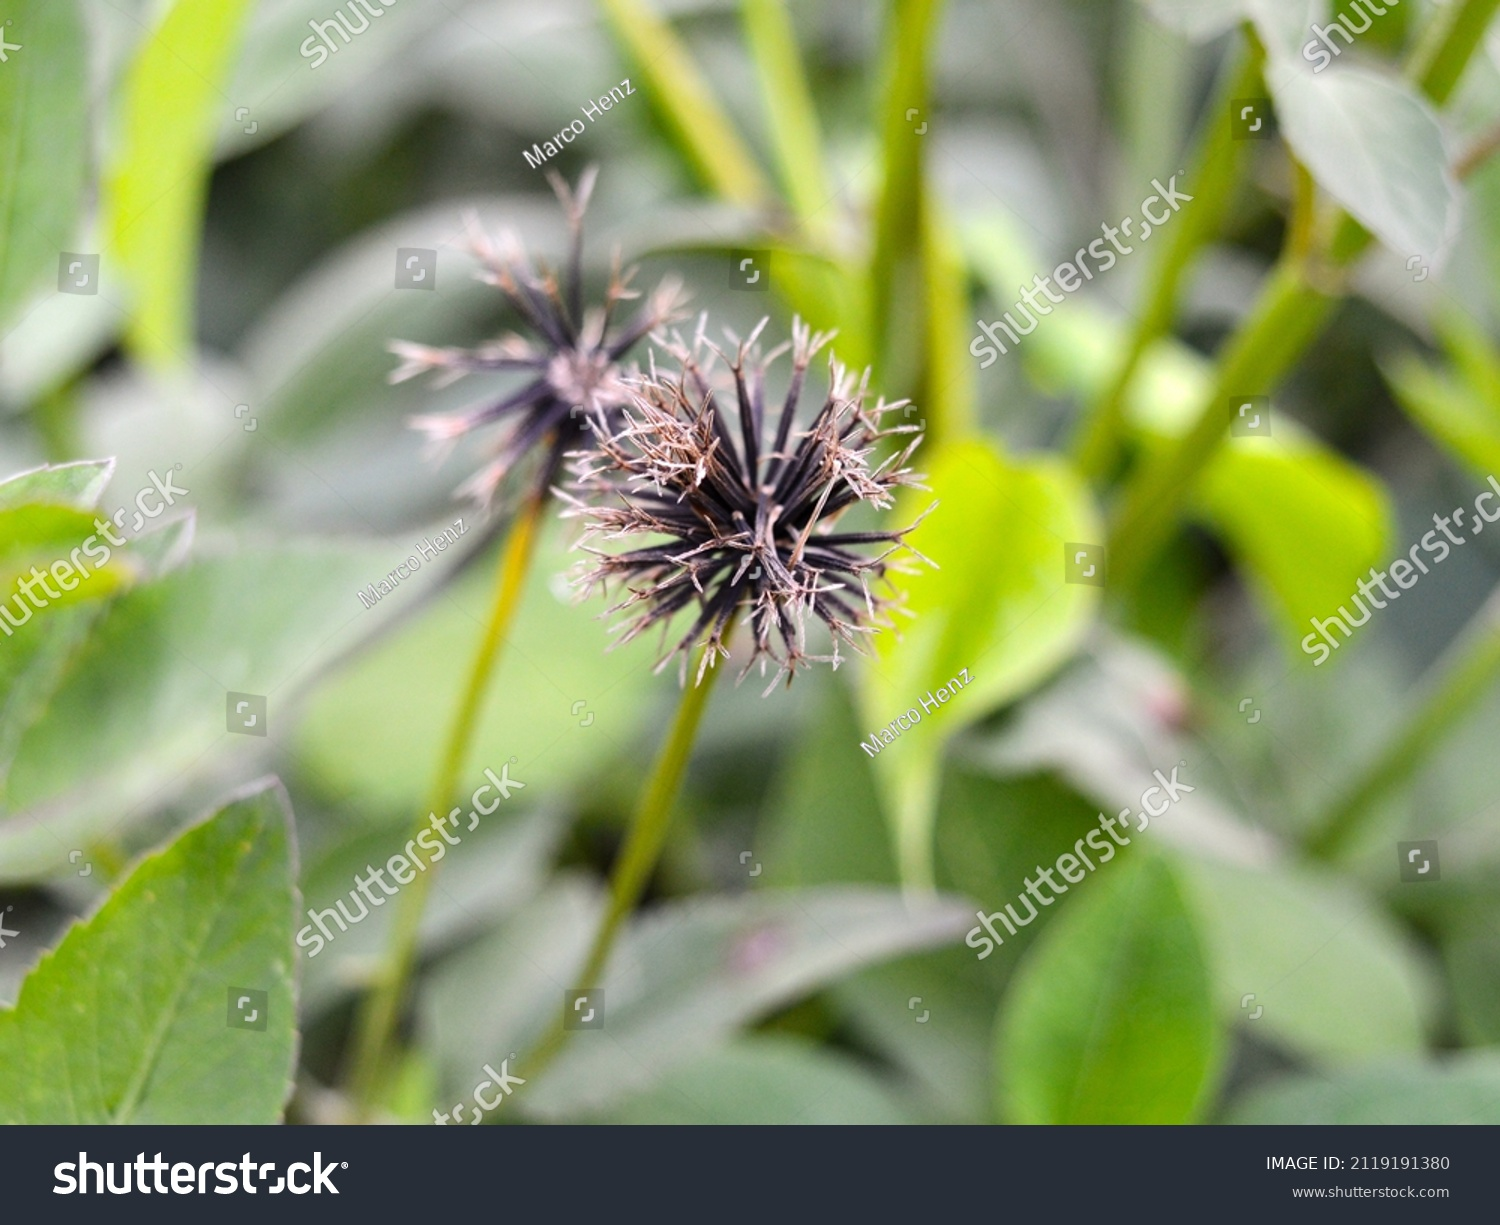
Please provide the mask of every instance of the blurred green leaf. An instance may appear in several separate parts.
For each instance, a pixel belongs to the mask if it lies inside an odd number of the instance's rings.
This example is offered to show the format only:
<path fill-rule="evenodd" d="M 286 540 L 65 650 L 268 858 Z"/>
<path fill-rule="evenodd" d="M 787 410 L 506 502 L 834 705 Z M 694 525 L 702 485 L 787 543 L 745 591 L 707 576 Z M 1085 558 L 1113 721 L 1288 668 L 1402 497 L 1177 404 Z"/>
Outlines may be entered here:
<path fill-rule="evenodd" d="M 1218 1011 L 1226 1021 L 1240 1021 L 1251 1035 L 1283 1045 L 1303 1056 L 1333 1061 L 1422 1048 L 1424 1020 L 1433 1010 L 1430 975 L 1396 925 L 1346 883 L 1289 866 L 1259 871 L 1206 860 L 1184 859 L 1177 868 L 1209 949 Z M 1247 1019 L 1256 1008 L 1262 1010 L 1253 1022 Z M 1254 1003 L 1241 1007 L 1250 993 Z"/>
<path fill-rule="evenodd" d="M 1435 1063 L 1387 1062 L 1333 1076 L 1287 1079 L 1252 1094 L 1232 1111 L 1227 1121 L 1238 1124 L 1382 1125 L 1500 1124 L 1500 1057 L 1492 1052 L 1474 1052 Z"/>
<path fill-rule="evenodd" d="M 1003 1117 L 1013 1122 L 1063 1124 L 1173 1124 L 1194 1121 L 1210 1098 L 1217 1073 L 1220 1046 L 1204 952 L 1179 885 L 1164 860 L 1148 859 L 1110 868 L 1111 875 L 1060 917 L 1029 952 L 1001 1009 L 996 1042 L 997 1095 Z"/>
<path fill-rule="evenodd" d="M 1245 14 L 1247 0 L 1140 0 L 1149 12 L 1163 24 L 1201 40 L 1221 34 L 1242 20 Z"/>
<path fill-rule="evenodd" d="M 1480 476 L 1500 475 L 1500 358 L 1485 331 L 1461 310 L 1440 311 L 1434 324 L 1453 365 L 1445 369 L 1406 352 L 1381 367 L 1398 403 L 1418 427 L 1447 452 Z"/>
<path fill-rule="evenodd" d="M 1259 588 L 1262 601 L 1275 612 L 1287 639 L 1300 641 L 1307 632 L 1309 618 L 1325 614 L 1347 598 L 1354 585 L 1350 574 L 1362 574 L 1382 561 L 1392 533 L 1391 517 L 1378 481 L 1330 450 L 1306 445 L 1298 438 L 1273 451 L 1258 447 L 1253 440 L 1236 440 L 1221 450 L 1205 471 L 1196 500 L 1197 512 L 1214 525 Z"/>
<path fill-rule="evenodd" d="M 82 202 L 88 165 L 89 91 L 87 85 L 88 50 L 76 0 L 22 0 L 7 7 L 6 38 L 12 49 L 0 74 L 0 113 L 6 117 L 4 136 L 0 138 L 0 324 L 8 324 L 16 307 L 49 279 L 58 259 L 73 238 Z"/>
<path fill-rule="evenodd" d="M 226 697 L 233 691 L 267 696 L 272 737 L 282 736 L 282 701 L 331 659 L 380 625 L 393 609 L 390 596 L 377 610 L 362 611 L 355 592 L 388 571 L 400 556 L 389 546 L 342 543 L 337 547 L 293 544 L 202 560 L 115 597 L 81 637 L 67 644 L 66 665 L 58 664 L 58 684 L 45 709 L 31 709 L 2 791 L 8 815 L 0 820 L 0 880 L 27 879 L 54 874 L 67 847 L 87 845 L 107 831 L 121 834 L 230 751 L 251 752 L 267 740 L 226 735 Z"/>
<path fill-rule="evenodd" d="M 655 644 L 643 639 L 608 653 L 608 630 L 596 619 L 607 603 L 602 597 L 580 605 L 557 582 L 569 562 L 556 524 L 541 546 L 461 776 L 482 782 L 482 769 L 515 760 L 510 774 L 527 785 L 526 801 L 576 790 L 613 756 L 633 754 L 657 699 L 665 702 L 676 678 L 654 676 Z M 441 741 L 472 662 L 492 594 L 489 566 L 480 565 L 413 622 L 327 680 L 312 697 L 297 740 L 318 786 L 336 797 L 353 799 L 374 812 L 418 812 L 426 802 Z"/>
<path fill-rule="evenodd" d="M 657 1125 L 874 1125 L 914 1122 L 894 1089 L 854 1059 L 802 1040 L 781 1036 L 750 1036 L 734 1041 L 722 1049 L 705 1053 L 686 1065 L 668 1072 L 655 1087 L 624 1102 L 595 1122 L 614 1124 Z"/>
<path fill-rule="evenodd" d="M 607 1044 L 576 1041 L 568 1045 L 523 1099 L 526 1113 L 549 1120 L 594 1113 L 651 1084 L 696 1055 L 724 1043 L 736 1029 L 860 967 L 907 952 L 949 943 L 961 933 L 966 911 L 949 899 L 905 902 L 893 891 L 845 886 L 829 886 L 808 890 L 769 890 L 735 898 L 699 896 L 659 907 L 634 922 L 613 956 L 604 981 Z M 566 983 L 576 964 L 554 969 L 553 983 Z M 554 994 L 551 1008 L 563 1002 Z"/>
<path fill-rule="evenodd" d="M 763 842 L 766 880 L 780 887 L 861 882 L 896 884 L 898 879 L 871 764 L 857 746 L 863 735 L 845 687 L 835 684 L 827 685 L 767 803 L 768 816 L 757 836 Z"/>
<path fill-rule="evenodd" d="M 13 1124 L 201 1123 L 275 1123 L 290 1091 L 296 1040 L 291 928 L 296 901 L 290 809 L 284 793 L 276 783 L 260 784 L 140 863 L 93 916 L 71 930 L 26 978 L 14 1010 L 0 1011 L 0 1062 L 8 1071 L 0 1087 L 0 1121 Z M 247 1009 L 235 1010 L 236 993 L 265 992 Z M 259 1012 L 255 1029 L 233 1023 Z"/>
<path fill-rule="evenodd" d="M 565 825 L 556 811 L 543 810 L 514 815 L 503 808 L 492 817 L 482 818 L 475 831 L 461 830 L 462 843 L 444 857 L 442 873 L 423 914 L 420 946 L 426 955 L 521 908 L 540 892 Z M 391 937 L 393 910 L 373 906 L 367 918 L 341 932 L 337 914 L 323 923 L 334 939 L 314 950 L 316 928 L 305 937 L 302 1006 L 305 1015 L 315 1015 L 355 990 L 368 986 Z M 307 911 L 322 912 L 353 895 L 355 875 L 364 875 L 370 865 L 385 865 L 413 835 L 411 819 L 370 829 L 359 827 L 348 837 L 323 850 L 303 872 L 302 885 Z M 299 922 L 299 936 L 312 918 L 305 910 Z M 360 903 L 354 897 L 346 903 L 353 912 Z"/>
<path fill-rule="evenodd" d="M 113 472 L 114 460 L 100 460 L 43 466 L 0 481 L 0 511 L 38 503 L 71 507 L 80 511 L 92 510 L 96 508 Z"/>
<path fill-rule="evenodd" d="M 1099 587 L 1065 582 L 1065 544 L 1098 542 L 1101 532 L 1082 484 L 1066 465 L 1050 457 L 1010 461 L 986 441 L 955 443 L 923 455 L 931 492 L 910 491 L 898 504 L 895 520 L 908 523 L 935 498 L 937 507 L 909 537 L 910 545 L 936 564 L 892 579 L 911 617 L 899 620 L 899 636 L 886 632 L 874 639 L 876 657 L 864 671 L 861 711 L 869 734 L 916 708 L 921 720 L 881 749 L 874 763 L 886 791 L 905 881 L 920 884 L 930 880 L 930 845 L 936 797 L 937 764 L 946 740 L 1038 683 L 1079 646 L 1098 602 Z M 951 699 L 939 704 L 935 691 L 957 680 Z M 976 533 L 994 547 L 976 546 Z M 934 709 L 920 707 L 930 693 Z"/>
<path fill-rule="evenodd" d="M 200 228 L 214 141 L 226 104 L 223 92 L 237 49 L 249 0 L 177 0 L 141 51 L 124 84 L 122 140 L 105 192 L 105 232 L 108 236 L 108 254 L 118 259 L 137 296 L 128 342 L 142 360 L 164 367 L 188 364 L 194 348 L 193 317 Z"/>
<path fill-rule="evenodd" d="M 1323 189 L 1403 260 L 1413 256 L 1434 267 L 1442 263 L 1458 223 L 1460 196 L 1445 147 L 1442 129 L 1432 106 L 1406 81 L 1361 67 L 1341 66 L 1339 71 L 1316 75 L 1300 64 L 1272 61 L 1266 71 L 1282 134 L 1293 151 Z"/>

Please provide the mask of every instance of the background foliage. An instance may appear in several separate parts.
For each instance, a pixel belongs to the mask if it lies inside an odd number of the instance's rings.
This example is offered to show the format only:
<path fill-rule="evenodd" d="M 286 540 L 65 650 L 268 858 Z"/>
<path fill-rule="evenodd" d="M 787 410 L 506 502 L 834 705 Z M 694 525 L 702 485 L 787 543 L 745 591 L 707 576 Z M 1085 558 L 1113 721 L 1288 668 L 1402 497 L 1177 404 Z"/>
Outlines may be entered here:
<path fill-rule="evenodd" d="M 1037 0 L 456 2 L 395 4 L 315 68 L 299 49 L 332 0 L 24 0 L 10 6 L 0 96 L 0 479 L 0 575 L 5 587 L 67 552 L 168 470 L 190 497 L 0 645 L 0 1000 L 0 1119 L 14 1122 L 339 1120 L 351 1014 L 390 932 L 382 909 L 307 959 L 291 934 L 405 842 L 481 631 L 495 540 L 477 530 L 369 611 L 355 596 L 460 514 L 449 494 L 479 458 L 470 444 L 434 462 L 404 420 L 501 387 L 389 385 L 389 338 L 467 345 L 511 325 L 461 245 L 465 209 L 560 258 L 563 223 L 544 181 L 520 156 L 629 75 L 635 88 L 552 162 L 569 178 L 600 164 L 586 257 L 597 285 L 617 247 L 647 284 L 674 268 L 718 324 L 807 318 L 889 398 L 912 396 L 931 487 L 894 516 L 941 504 L 913 540 L 939 567 L 902 580 L 912 618 L 871 657 L 762 699 L 755 684 L 715 693 L 663 865 L 606 976 L 607 1029 L 579 1036 L 498 1113 L 516 1120 L 836 1122 L 1500 1121 L 1500 853 L 1495 536 L 1478 534 L 1316 670 L 1298 645 L 1308 628 L 1499 473 L 1500 47 L 1492 0 L 1405 0 L 1315 75 L 1301 46 L 1355 0 Z M 449 858 L 427 911 L 404 1053 L 381 1089 L 384 1115 L 425 1122 L 509 1056 L 519 1076 L 583 959 L 625 817 L 677 697 L 646 642 L 607 655 L 599 607 L 568 598 L 569 530 L 548 528 L 463 778 L 506 764 L 526 785 Z M 1122 855 L 981 962 L 963 932 L 1174 764 L 1195 789 Z M 969 353 L 982 321 L 1174 176 L 1193 201 L 986 370 Z M 872 761 L 857 744 L 964 667 L 975 683 Z M 1068 542 L 1109 545 L 1106 588 L 1064 582 Z M 1271 438 L 1226 438 L 1231 399 L 1272 396 Z M 1438 840 L 1441 880 L 1401 884 L 1395 842 Z M 437 251 L 434 291 L 393 288 L 396 248 Z M 267 697 L 268 736 L 225 732 L 229 692 Z M 1230 102 L 1269 98 L 1276 138 L 1234 140 Z M 265 1031 L 225 1024 L 227 990 L 267 991 Z M 76 253 L 101 256 L 95 294 L 57 291 Z M 744 253 L 764 262 L 769 293 L 736 283 Z"/>

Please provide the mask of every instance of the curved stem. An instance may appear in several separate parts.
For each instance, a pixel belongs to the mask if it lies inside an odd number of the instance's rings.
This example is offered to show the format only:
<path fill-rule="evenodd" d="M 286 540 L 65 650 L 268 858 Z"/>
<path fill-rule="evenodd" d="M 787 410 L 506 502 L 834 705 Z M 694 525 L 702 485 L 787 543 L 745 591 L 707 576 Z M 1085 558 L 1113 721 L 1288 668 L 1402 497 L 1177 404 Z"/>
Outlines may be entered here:
<path fill-rule="evenodd" d="M 715 680 L 725 665 L 719 664 L 710 668 L 701 682 L 686 691 L 631 818 L 627 839 L 612 872 L 609 904 L 577 981 L 581 990 L 598 986 L 620 928 L 637 904 L 656 867 L 670 827 L 674 806 L 691 755 L 692 747 Z M 523 1065 L 530 1080 L 549 1064 L 561 1048 L 567 1033 L 558 1020 Z"/>
<path fill-rule="evenodd" d="M 1224 73 L 1215 98 L 1206 111 L 1184 178 L 1186 187 L 1193 192 L 1193 203 L 1175 223 L 1165 246 L 1153 263 L 1134 328 L 1112 375 L 1080 423 L 1072 443 L 1073 455 L 1086 475 L 1101 481 L 1112 475 L 1127 435 L 1126 398 L 1142 359 L 1152 342 L 1170 330 L 1183 277 L 1195 256 L 1221 224 L 1236 182 L 1244 150 L 1223 119 L 1233 99 L 1258 94 L 1265 53 L 1252 33 L 1241 61 Z"/>
<path fill-rule="evenodd" d="M 458 785 L 460 771 L 469 752 L 482 701 L 498 659 L 500 646 L 519 606 L 534 547 L 540 513 L 546 501 L 545 485 L 529 496 L 518 515 L 502 554 L 489 618 L 445 745 L 425 816 L 416 821 L 416 835 L 428 828 L 430 815 L 445 810 Z M 359 1117 L 367 1120 L 375 1110 L 389 1051 L 414 965 L 422 917 L 438 865 L 433 863 L 404 889 L 395 904 L 394 924 L 385 962 L 362 1009 L 357 1027 L 349 1081 Z"/>
<path fill-rule="evenodd" d="M 1490 688 L 1500 671 L 1500 589 L 1487 600 L 1457 641 L 1422 681 L 1412 716 L 1376 756 L 1368 768 L 1344 790 L 1306 841 L 1308 854 L 1326 860 L 1335 859 L 1363 829 L 1371 816 L 1379 810 L 1379 802 L 1409 780 L 1429 752 Z"/>

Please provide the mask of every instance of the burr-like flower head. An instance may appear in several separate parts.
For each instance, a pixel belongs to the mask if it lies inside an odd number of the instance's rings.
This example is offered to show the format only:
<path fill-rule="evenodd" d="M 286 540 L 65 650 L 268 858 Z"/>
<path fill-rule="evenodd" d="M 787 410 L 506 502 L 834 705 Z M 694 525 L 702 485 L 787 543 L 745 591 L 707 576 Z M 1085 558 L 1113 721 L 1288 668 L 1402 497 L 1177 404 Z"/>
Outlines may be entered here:
<path fill-rule="evenodd" d="M 397 340 L 390 348 L 403 362 L 389 377 L 393 383 L 434 372 L 441 387 L 474 372 L 527 371 L 531 376 L 519 390 L 462 413 L 415 417 L 411 423 L 436 443 L 449 443 L 474 430 L 496 423 L 506 426 L 491 461 L 459 490 L 488 505 L 504 477 L 534 449 L 542 452 L 537 488 L 544 490 L 553 482 L 564 456 L 583 442 L 587 418 L 607 423 L 629 399 L 619 362 L 642 337 L 676 317 L 680 289 L 676 281 L 664 281 L 632 318 L 617 328 L 614 318 L 618 304 L 639 297 L 616 265 L 602 308 L 583 309 L 582 222 L 596 174 L 592 168 L 585 171 L 574 194 L 555 173 L 548 176 L 567 214 L 571 239 L 566 271 L 562 280 L 545 266 L 535 267 L 517 240 L 509 233 L 492 242 L 472 214 L 468 219 L 470 246 L 481 265 L 479 279 L 500 289 L 532 334 L 530 339 L 513 333 L 473 349 L 437 348 Z"/>
<path fill-rule="evenodd" d="M 906 465 L 920 439 L 915 426 L 882 427 L 882 419 L 906 403 L 865 405 L 867 374 L 857 385 L 843 368 L 830 360 L 828 393 L 812 421 L 799 431 L 795 421 L 809 363 L 830 338 L 793 323 L 793 341 L 762 357 L 756 343 L 765 320 L 731 357 L 704 341 L 702 322 L 690 347 L 677 340 L 665 346 L 680 367 L 675 373 L 652 372 L 632 383 L 633 398 L 614 431 L 598 430 L 591 448 L 575 456 L 571 515 L 586 519 L 585 541 L 651 538 L 628 552 L 590 550 L 597 562 L 579 581 L 588 587 L 622 583 L 629 594 L 610 611 L 633 610 L 620 628 L 623 642 L 691 607 L 692 625 L 661 660 L 688 655 L 697 644 L 705 647 L 697 681 L 715 656 L 729 654 L 724 641 L 738 614 L 748 617 L 754 644 L 749 663 L 774 661 L 777 679 L 814 660 L 839 664 L 841 642 L 859 649 L 859 638 L 882 622 L 882 602 L 871 589 L 910 530 L 833 531 L 843 512 L 860 503 L 886 509 L 896 487 L 920 481 Z M 791 383 L 772 423 L 766 419 L 766 372 L 789 347 L 792 353 Z M 806 639 L 808 613 L 825 623 L 833 653 L 811 656 Z M 881 462 L 875 456 L 884 438 L 911 435 Z M 713 385 L 720 361 L 730 376 Z"/>

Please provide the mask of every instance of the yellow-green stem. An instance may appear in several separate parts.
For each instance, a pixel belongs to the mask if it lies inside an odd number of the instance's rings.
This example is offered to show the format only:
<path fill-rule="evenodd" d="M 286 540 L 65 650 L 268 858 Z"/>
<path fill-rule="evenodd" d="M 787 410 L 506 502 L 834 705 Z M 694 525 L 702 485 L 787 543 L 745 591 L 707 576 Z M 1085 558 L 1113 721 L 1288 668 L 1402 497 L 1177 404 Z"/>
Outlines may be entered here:
<path fill-rule="evenodd" d="M 428 828 L 430 814 L 445 811 L 458 785 L 460 772 L 469 752 L 481 704 L 498 659 L 501 644 L 519 606 L 531 560 L 541 511 L 547 499 L 543 489 L 531 495 L 519 512 L 501 556 L 494 596 L 487 624 L 447 738 L 426 811 L 416 822 L 417 834 Z M 390 1050 L 415 960 L 422 918 L 438 865 L 433 863 L 402 891 L 396 902 L 391 939 L 384 962 L 361 1011 L 355 1036 L 349 1084 L 359 1118 L 366 1121 L 375 1110 L 388 1066 Z"/>
<path fill-rule="evenodd" d="M 637 904 L 656 867 L 670 827 L 674 805 L 691 756 L 692 747 L 715 680 L 725 666 L 721 660 L 708 670 L 701 683 L 687 689 L 631 818 L 628 834 L 611 876 L 610 899 L 587 958 L 575 981 L 579 989 L 598 987 L 620 927 Z M 567 1038 L 560 1017 L 522 1066 L 529 1080 L 535 1077 L 553 1060 Z"/>

